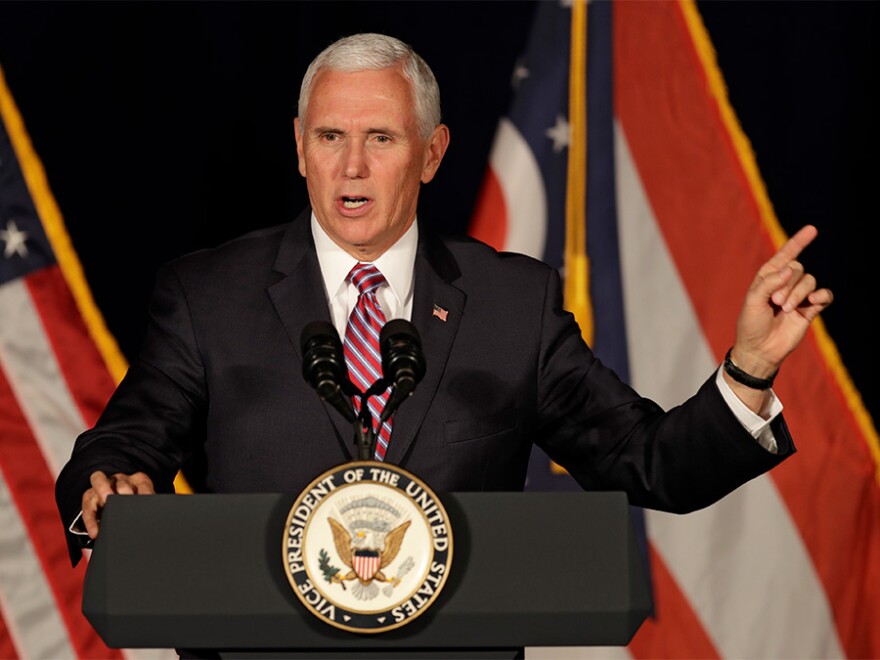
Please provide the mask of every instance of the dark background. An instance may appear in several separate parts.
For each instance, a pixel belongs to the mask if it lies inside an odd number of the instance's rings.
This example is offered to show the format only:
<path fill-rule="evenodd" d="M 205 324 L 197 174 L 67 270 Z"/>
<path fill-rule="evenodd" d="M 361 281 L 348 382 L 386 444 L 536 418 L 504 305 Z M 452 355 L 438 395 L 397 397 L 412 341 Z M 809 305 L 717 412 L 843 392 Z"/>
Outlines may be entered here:
<path fill-rule="evenodd" d="M 125 354 L 132 359 L 140 341 L 156 266 L 190 250 L 212 245 L 254 228 L 278 224 L 292 218 L 307 202 L 305 187 L 296 170 L 292 124 L 301 76 L 316 52 L 336 38 L 357 31 L 382 31 L 410 42 L 431 65 L 442 89 L 444 121 L 452 128 L 452 144 L 440 173 L 423 194 L 430 224 L 451 231 L 466 231 L 498 119 L 508 108 L 512 68 L 525 43 L 535 2 L 238 2 L 0 3 L 0 62 L 48 177 L 98 304 Z M 809 270 L 836 293 L 836 302 L 823 317 L 874 419 L 878 418 L 874 336 L 870 329 L 876 283 L 878 113 L 876 67 L 877 2 L 698 2 L 727 82 L 732 104 L 753 146 L 778 217 L 789 235 L 806 222 L 817 225 L 821 237 L 802 257 Z"/>

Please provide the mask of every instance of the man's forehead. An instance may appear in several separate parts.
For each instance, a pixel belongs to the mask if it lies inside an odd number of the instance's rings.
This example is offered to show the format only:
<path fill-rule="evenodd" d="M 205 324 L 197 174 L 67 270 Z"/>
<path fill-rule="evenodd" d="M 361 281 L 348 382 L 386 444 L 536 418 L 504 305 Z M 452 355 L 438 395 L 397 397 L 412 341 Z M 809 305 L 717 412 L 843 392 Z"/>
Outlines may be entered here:
<path fill-rule="evenodd" d="M 343 128 L 357 122 L 359 130 L 383 130 L 394 124 L 408 124 L 415 120 L 415 108 L 410 85 L 398 66 L 384 69 L 347 72 L 324 68 L 316 75 L 314 85 L 305 111 L 311 131 L 319 124 L 328 128 Z"/>

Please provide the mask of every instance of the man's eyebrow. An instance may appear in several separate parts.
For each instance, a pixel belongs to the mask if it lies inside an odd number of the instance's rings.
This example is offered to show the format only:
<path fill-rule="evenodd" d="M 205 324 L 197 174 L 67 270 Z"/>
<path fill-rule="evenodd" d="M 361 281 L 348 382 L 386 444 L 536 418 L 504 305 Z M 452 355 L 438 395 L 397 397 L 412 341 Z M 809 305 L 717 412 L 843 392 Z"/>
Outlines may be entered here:
<path fill-rule="evenodd" d="M 344 131 L 342 129 L 329 126 L 316 126 L 308 128 L 309 133 L 319 135 L 317 134 L 331 133 L 344 134 Z"/>
<path fill-rule="evenodd" d="M 363 132 L 364 135 L 378 135 L 376 134 L 387 135 L 396 138 L 402 137 L 403 133 L 388 126 L 367 127 Z M 334 134 L 343 135 L 349 134 L 344 129 L 327 125 L 328 126 L 316 126 L 307 128 L 308 133 L 312 135 Z"/>
<path fill-rule="evenodd" d="M 375 127 L 366 129 L 366 134 L 371 135 L 379 134 L 388 135 L 394 137 L 399 137 L 402 135 L 400 132 L 393 129 L 389 127 Z"/>

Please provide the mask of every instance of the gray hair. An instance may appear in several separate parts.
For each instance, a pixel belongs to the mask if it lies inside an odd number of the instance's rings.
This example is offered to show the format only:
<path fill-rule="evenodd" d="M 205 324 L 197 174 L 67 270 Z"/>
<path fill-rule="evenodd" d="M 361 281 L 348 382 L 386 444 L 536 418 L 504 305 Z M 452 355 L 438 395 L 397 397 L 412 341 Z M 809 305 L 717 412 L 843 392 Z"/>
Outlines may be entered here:
<path fill-rule="evenodd" d="M 310 64 L 302 80 L 298 105 L 298 116 L 303 123 L 315 77 L 319 71 L 324 68 L 344 72 L 355 72 L 367 70 L 379 70 L 400 65 L 404 76 L 410 81 L 420 135 L 424 138 L 428 137 L 441 120 L 439 86 L 429 66 L 409 45 L 395 38 L 375 33 L 363 33 L 349 36 L 336 41 L 322 51 Z"/>

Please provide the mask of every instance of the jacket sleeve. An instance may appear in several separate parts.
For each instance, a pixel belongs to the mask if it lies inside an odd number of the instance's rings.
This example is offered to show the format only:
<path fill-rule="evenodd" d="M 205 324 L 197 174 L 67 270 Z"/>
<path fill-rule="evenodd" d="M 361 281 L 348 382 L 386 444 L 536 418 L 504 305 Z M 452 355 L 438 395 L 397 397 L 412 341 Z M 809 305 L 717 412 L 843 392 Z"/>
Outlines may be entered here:
<path fill-rule="evenodd" d="M 151 303 L 149 323 L 141 355 L 126 374 L 94 428 L 81 434 L 76 441 L 70 459 L 56 480 L 56 500 L 67 537 L 71 558 L 75 565 L 81 554 L 82 540 L 67 530 L 80 512 L 82 496 L 90 486 L 89 476 L 98 469 L 108 474 L 144 472 L 150 476 L 158 492 L 173 492 L 173 480 L 180 466 L 198 443 L 203 442 L 205 411 L 207 406 L 204 370 L 189 312 L 186 295 L 177 273 L 170 265 L 160 272 Z"/>
<path fill-rule="evenodd" d="M 633 505 L 680 513 L 689 512 L 712 504 L 744 483 L 774 467 L 795 451 L 782 416 L 775 420 L 772 427 L 778 443 L 778 454 L 770 454 L 746 431 L 724 401 L 714 381 L 714 373 L 690 400 L 666 412 L 653 402 L 638 395 L 597 359 L 583 340 L 573 316 L 563 310 L 559 277 L 554 270 L 548 277 L 541 340 L 538 395 L 539 429 L 537 443 L 587 490 L 626 490 Z"/>

